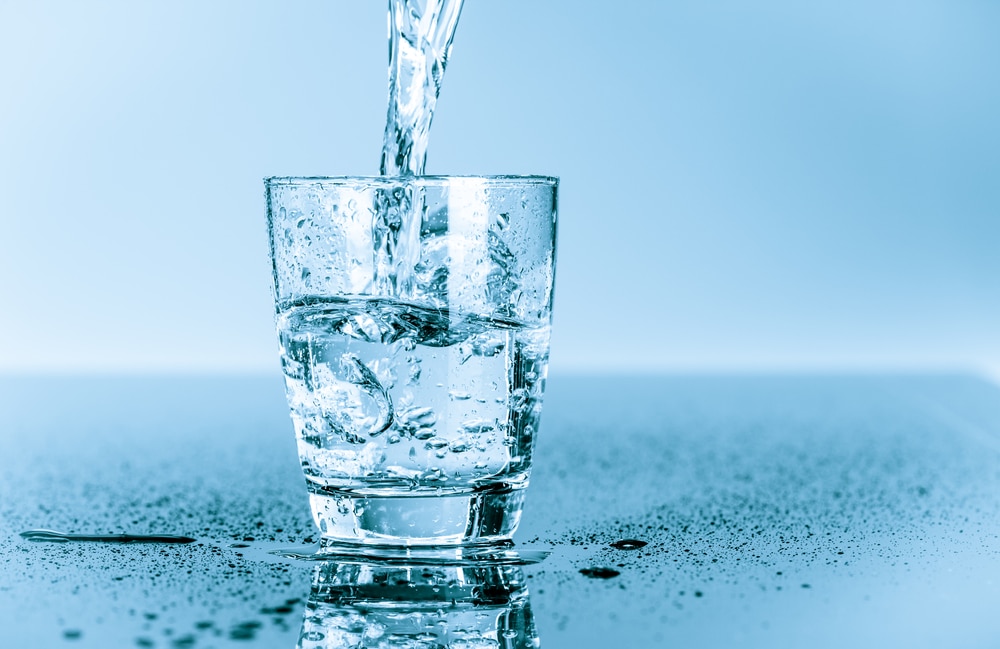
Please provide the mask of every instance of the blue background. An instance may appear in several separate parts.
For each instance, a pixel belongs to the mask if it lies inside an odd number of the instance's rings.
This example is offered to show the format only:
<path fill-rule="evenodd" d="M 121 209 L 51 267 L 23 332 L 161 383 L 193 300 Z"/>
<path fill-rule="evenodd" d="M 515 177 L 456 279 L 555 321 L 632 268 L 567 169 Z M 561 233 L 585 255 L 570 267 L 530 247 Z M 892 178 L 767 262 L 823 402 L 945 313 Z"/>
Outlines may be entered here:
<path fill-rule="evenodd" d="M 538 173 L 562 176 L 559 263 L 551 371 L 807 371 L 967 369 L 1000 372 L 1000 82 L 1000 4 L 989 2 L 644 2 L 602 3 L 469 0 L 462 16 L 432 133 L 428 173 Z M 377 173 L 386 97 L 385 3 L 371 0 L 279 3 L 211 2 L 0 2 L 0 372 L 277 371 L 261 177 L 272 175 Z"/>

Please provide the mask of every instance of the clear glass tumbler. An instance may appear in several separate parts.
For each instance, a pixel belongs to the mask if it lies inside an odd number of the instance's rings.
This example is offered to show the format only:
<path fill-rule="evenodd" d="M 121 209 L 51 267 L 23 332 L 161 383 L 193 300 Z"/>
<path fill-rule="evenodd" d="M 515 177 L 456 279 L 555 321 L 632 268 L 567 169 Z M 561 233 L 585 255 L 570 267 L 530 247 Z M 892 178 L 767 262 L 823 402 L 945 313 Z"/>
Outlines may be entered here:
<path fill-rule="evenodd" d="M 286 390 L 315 522 L 326 541 L 398 546 L 488 543 L 509 538 L 518 524 L 531 464 L 547 368 L 555 260 L 557 178 L 524 176 L 462 177 L 416 176 L 406 177 L 267 178 L 265 182 L 278 333 Z"/>

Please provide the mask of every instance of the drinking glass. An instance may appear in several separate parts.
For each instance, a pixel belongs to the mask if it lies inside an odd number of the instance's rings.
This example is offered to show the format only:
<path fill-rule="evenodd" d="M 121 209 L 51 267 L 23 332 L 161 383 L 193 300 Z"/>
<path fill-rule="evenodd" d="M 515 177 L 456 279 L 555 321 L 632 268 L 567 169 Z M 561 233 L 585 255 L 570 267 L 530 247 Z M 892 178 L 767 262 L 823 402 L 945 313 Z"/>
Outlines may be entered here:
<path fill-rule="evenodd" d="M 532 176 L 413 176 L 397 177 L 267 178 L 265 183 L 278 337 L 287 396 L 314 519 L 326 541 L 398 546 L 490 543 L 511 537 L 519 521 L 538 428 L 547 367 L 555 259 L 557 178 Z"/>

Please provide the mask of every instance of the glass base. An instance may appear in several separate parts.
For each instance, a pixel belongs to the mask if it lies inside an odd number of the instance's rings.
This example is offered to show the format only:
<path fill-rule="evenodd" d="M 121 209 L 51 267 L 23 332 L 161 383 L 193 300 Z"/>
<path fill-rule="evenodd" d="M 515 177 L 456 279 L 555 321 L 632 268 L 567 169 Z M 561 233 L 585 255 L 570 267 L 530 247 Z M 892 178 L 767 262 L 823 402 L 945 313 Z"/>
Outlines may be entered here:
<path fill-rule="evenodd" d="M 321 486 L 308 481 L 313 518 L 325 541 L 354 544 L 400 546 L 429 546 L 496 543 L 510 539 L 519 524 L 524 497 L 524 488 L 501 485 L 486 491 L 465 492 L 413 491 L 400 494 L 367 494 Z"/>

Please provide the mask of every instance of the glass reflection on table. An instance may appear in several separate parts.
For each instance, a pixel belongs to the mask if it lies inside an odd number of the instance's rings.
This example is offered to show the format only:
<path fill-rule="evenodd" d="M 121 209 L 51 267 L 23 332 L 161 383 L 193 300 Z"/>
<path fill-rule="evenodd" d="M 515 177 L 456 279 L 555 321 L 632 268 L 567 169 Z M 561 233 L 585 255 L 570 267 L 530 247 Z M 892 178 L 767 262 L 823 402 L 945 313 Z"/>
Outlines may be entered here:
<path fill-rule="evenodd" d="M 297 647 L 303 649 L 362 648 L 483 648 L 518 649 L 539 647 L 539 641 L 531 614 L 524 574 L 520 566 L 492 564 L 468 566 L 389 565 L 380 563 L 322 562 L 316 565 Z"/>

